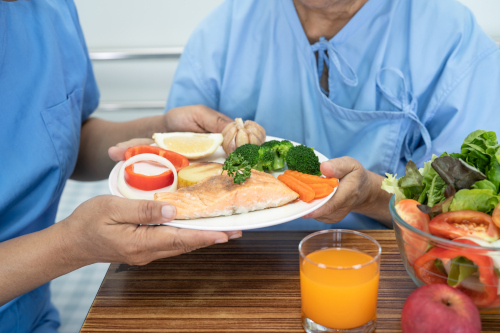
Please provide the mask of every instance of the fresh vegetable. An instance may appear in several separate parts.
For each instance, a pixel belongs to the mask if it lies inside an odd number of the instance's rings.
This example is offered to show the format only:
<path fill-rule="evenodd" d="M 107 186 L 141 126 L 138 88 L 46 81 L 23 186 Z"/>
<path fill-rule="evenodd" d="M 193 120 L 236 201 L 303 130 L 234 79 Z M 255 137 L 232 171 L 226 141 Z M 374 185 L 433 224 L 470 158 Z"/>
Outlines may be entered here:
<path fill-rule="evenodd" d="M 428 215 L 422 212 L 418 209 L 419 202 L 412 199 L 404 199 L 395 206 L 396 211 L 402 219 L 412 226 L 420 230 L 429 233 L 429 223 L 430 219 Z M 410 264 L 411 264 L 425 252 L 428 246 L 428 241 L 424 238 L 417 235 L 409 231 L 401 229 L 403 239 L 405 243 L 404 245 L 406 256 Z"/>
<path fill-rule="evenodd" d="M 124 177 L 126 182 L 131 186 L 140 190 L 149 191 L 155 190 L 169 186 L 173 183 L 174 177 L 172 170 L 168 170 L 158 175 L 154 175 L 150 176 L 134 172 L 134 165 L 132 164 L 125 168 L 125 173 Z M 177 153 L 154 146 L 144 145 L 141 145 L 129 148 L 125 152 L 125 161 L 136 155 L 145 153 L 158 155 L 167 159 L 174 165 L 177 172 L 178 172 L 190 164 L 187 158 Z"/>
<path fill-rule="evenodd" d="M 286 157 L 286 162 L 288 169 L 297 171 L 308 174 L 315 175 L 321 175 L 320 168 L 320 162 L 313 149 L 303 145 L 299 145 L 290 148 Z"/>
<path fill-rule="evenodd" d="M 268 154 L 263 152 L 269 150 L 273 153 L 273 162 L 269 169 L 275 171 L 273 170 L 278 170 L 284 168 L 285 164 L 285 159 L 289 150 L 294 145 L 290 141 L 286 140 L 279 141 L 277 140 L 273 140 L 262 143 L 259 150 L 262 150 L 262 155 Z"/>
<path fill-rule="evenodd" d="M 237 153 L 232 152 L 225 161 L 222 170 L 227 171 L 227 175 L 233 178 L 234 183 L 240 184 L 242 183 L 251 176 L 251 166 L 248 161 L 244 159 L 242 155 Z"/>
<path fill-rule="evenodd" d="M 321 184 L 325 183 L 334 188 L 338 186 L 339 182 L 340 181 L 336 178 L 328 178 L 315 175 L 311 175 L 302 173 L 294 170 L 287 170 L 283 173 L 290 175 L 307 184 Z"/>
<path fill-rule="evenodd" d="M 315 194 L 315 195 L 314 199 L 318 199 L 326 197 L 331 194 L 334 190 L 335 189 L 328 184 L 326 183 L 312 183 L 307 185 L 312 188 Z"/>
<path fill-rule="evenodd" d="M 236 118 L 235 121 L 229 124 L 223 129 L 222 133 L 223 139 L 222 146 L 226 154 L 230 154 L 238 147 L 248 143 L 258 145 L 262 144 L 266 138 L 266 133 L 263 127 L 257 123 L 251 120 L 247 120 L 243 122 L 242 118 Z"/>
<path fill-rule="evenodd" d="M 184 168 L 178 172 L 178 188 L 190 186 L 196 184 L 202 180 L 211 176 L 221 174 L 223 165 L 219 163 L 213 162 L 197 162 L 199 163 L 194 163 Z"/>
<path fill-rule="evenodd" d="M 299 194 L 299 199 L 305 202 L 310 202 L 315 199 L 315 193 L 313 189 L 308 185 L 298 180 L 291 176 L 284 174 L 280 174 L 277 178 L 295 192 Z"/>
<path fill-rule="evenodd" d="M 261 171 L 274 171 L 283 169 L 285 167 L 289 150 L 295 151 L 295 148 L 291 142 L 287 140 L 280 141 L 276 140 L 271 140 L 259 146 L 252 144 L 244 144 L 235 149 L 226 159 L 223 170 L 227 170 L 229 175 L 232 176 L 235 174 L 235 170 L 240 170 L 244 168 L 236 178 L 240 183 L 249 177 L 251 173 L 251 169 L 255 169 Z M 319 171 L 319 160 L 313 149 L 303 146 L 294 153 L 295 158 L 292 158 L 292 166 L 288 165 L 289 168 L 294 168 L 294 163 L 303 158 L 298 164 L 302 169 L 307 168 L 310 172 L 310 165 L 317 165 L 317 172 L 321 175 Z M 238 154 L 241 158 L 236 158 Z M 304 148 L 306 152 L 304 155 Z M 314 158 L 310 156 L 312 154 Z"/>
<path fill-rule="evenodd" d="M 124 175 L 125 171 L 125 168 L 134 163 L 141 161 L 151 161 L 159 163 L 172 170 L 174 178 L 173 183 L 168 187 L 161 189 L 164 192 L 175 192 L 177 189 L 177 173 L 173 164 L 165 158 L 158 155 L 154 154 L 145 153 L 134 156 L 125 161 L 119 170 L 117 182 L 118 189 L 123 196 L 130 199 L 148 199 L 152 200 L 154 197 L 154 193 L 158 192 L 158 190 L 152 191 L 135 191 L 126 184 Z"/>
<path fill-rule="evenodd" d="M 429 223 L 429 230 L 431 234 L 448 239 L 453 239 L 461 237 L 472 237 L 491 242 L 498 240 L 500 235 L 500 229 L 494 224 L 490 215 L 478 211 L 466 210 L 443 213 L 433 218 Z"/>
<path fill-rule="evenodd" d="M 498 204 L 497 204 L 492 214 L 492 220 L 495 225 L 499 228 L 500 228 L 500 203 Z"/>
<path fill-rule="evenodd" d="M 439 247 L 434 247 L 415 261 L 414 267 L 415 273 L 421 281 L 428 284 L 437 283 L 448 283 L 448 277 L 440 271 L 438 267 L 434 264 L 436 259 L 440 259 L 442 261 L 446 261 L 461 257 L 468 259 L 476 265 L 479 273 L 479 281 L 483 284 L 484 289 L 480 291 L 462 287 L 459 283 L 457 287 L 471 298 L 477 306 L 483 307 L 488 306 L 496 300 L 499 280 L 495 273 L 493 261 L 490 257 L 484 254 L 486 252 L 479 249 L 466 249 L 458 247 L 454 249 L 447 249 Z M 456 243 L 475 244 L 465 239 L 456 239 Z"/>

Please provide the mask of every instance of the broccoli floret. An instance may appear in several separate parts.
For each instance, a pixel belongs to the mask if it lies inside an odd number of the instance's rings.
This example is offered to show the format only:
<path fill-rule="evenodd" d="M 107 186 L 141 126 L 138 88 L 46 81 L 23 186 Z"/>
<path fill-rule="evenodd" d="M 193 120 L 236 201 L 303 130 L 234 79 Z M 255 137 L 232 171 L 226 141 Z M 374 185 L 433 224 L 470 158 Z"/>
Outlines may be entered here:
<path fill-rule="evenodd" d="M 251 167 L 249 163 L 244 158 L 241 154 L 233 152 L 228 157 L 225 161 L 222 170 L 226 170 L 228 175 L 233 178 L 234 183 L 240 184 L 250 177 L 251 173 Z"/>
<path fill-rule="evenodd" d="M 263 146 L 261 145 L 259 149 L 259 162 L 256 168 L 258 170 L 262 171 L 266 169 L 269 170 L 273 170 L 273 166 L 275 155 L 269 146 Z"/>
<path fill-rule="evenodd" d="M 298 171 L 304 173 L 314 175 L 321 175 L 320 168 L 320 162 L 313 149 L 303 145 L 300 145 L 289 148 L 288 153 L 286 156 L 286 162 L 289 169 Z"/>
<path fill-rule="evenodd" d="M 253 144 L 248 143 L 236 148 L 233 152 L 235 154 L 240 154 L 248 163 L 252 168 L 256 166 L 259 162 L 259 146 L 254 144 Z"/>
<path fill-rule="evenodd" d="M 254 144 L 245 144 L 235 149 L 227 158 L 224 163 L 223 170 L 226 170 L 229 176 L 233 178 L 234 182 L 240 184 L 250 177 L 251 173 L 251 169 L 256 167 L 259 162 L 259 146 Z"/>
<path fill-rule="evenodd" d="M 290 141 L 286 140 L 281 141 L 273 140 L 263 143 L 260 147 L 259 154 L 260 152 L 261 156 L 265 153 L 260 150 L 271 150 L 273 157 L 273 161 L 272 166 L 268 166 L 268 170 L 277 170 L 282 169 L 285 165 L 286 156 L 289 149 L 294 146 Z M 266 161 L 267 163 L 271 156 L 268 155 Z M 262 156 L 261 161 L 262 163 Z"/>

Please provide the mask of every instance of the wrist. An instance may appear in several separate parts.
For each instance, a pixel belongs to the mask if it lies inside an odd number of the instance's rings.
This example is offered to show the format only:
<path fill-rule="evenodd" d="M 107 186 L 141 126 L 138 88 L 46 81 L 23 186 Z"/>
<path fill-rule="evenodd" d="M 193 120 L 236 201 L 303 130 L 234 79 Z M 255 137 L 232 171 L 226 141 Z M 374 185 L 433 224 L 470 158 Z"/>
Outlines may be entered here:
<path fill-rule="evenodd" d="M 60 255 L 62 263 L 63 264 L 73 268 L 73 270 L 94 263 L 94 261 L 87 251 L 85 250 L 84 239 L 79 232 L 72 227 L 68 220 L 70 217 L 53 225 L 54 231 L 56 235 L 56 248 Z"/>
<path fill-rule="evenodd" d="M 391 196 L 391 194 L 381 189 L 382 184 L 384 177 L 376 174 L 370 171 L 367 171 L 368 175 L 364 201 L 353 211 L 367 216 L 377 220 L 390 227 L 391 219 L 388 207 Z"/>

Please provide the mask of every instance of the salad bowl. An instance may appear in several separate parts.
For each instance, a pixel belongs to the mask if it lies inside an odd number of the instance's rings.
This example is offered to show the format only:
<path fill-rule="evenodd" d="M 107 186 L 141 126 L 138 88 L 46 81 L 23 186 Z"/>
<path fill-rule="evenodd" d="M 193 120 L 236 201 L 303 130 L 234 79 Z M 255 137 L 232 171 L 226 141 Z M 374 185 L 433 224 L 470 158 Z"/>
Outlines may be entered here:
<path fill-rule="evenodd" d="M 395 196 L 393 196 L 389 205 L 398 246 L 403 262 L 407 272 L 417 286 L 439 283 L 447 284 L 460 290 L 469 296 L 477 306 L 481 313 L 500 313 L 500 241 L 490 243 L 470 237 L 461 237 L 451 240 L 440 237 L 416 228 L 401 217 L 395 205 Z"/>

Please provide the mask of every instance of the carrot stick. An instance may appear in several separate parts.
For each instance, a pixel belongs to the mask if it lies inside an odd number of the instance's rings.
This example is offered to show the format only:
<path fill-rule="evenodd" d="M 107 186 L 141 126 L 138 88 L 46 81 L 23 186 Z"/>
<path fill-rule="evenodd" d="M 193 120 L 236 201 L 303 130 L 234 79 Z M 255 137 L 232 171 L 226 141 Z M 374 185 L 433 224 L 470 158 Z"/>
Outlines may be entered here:
<path fill-rule="evenodd" d="M 335 189 L 328 184 L 326 183 L 317 183 L 315 184 L 306 184 L 309 186 L 314 190 L 315 194 L 315 195 L 314 199 L 318 199 L 323 198 L 331 194 L 334 190 Z"/>
<path fill-rule="evenodd" d="M 303 182 L 304 183 L 309 184 L 326 183 L 330 185 L 330 186 L 334 188 L 338 186 L 338 179 L 336 178 L 328 178 L 312 175 L 302 173 L 297 171 L 291 170 L 287 170 L 286 169 L 285 174 L 289 175 Z"/>
<path fill-rule="evenodd" d="M 285 174 L 281 174 L 277 178 L 291 189 L 299 194 L 299 197 L 302 201 L 307 202 L 311 202 L 315 197 L 315 193 L 313 189 L 309 186 L 291 176 Z"/>

